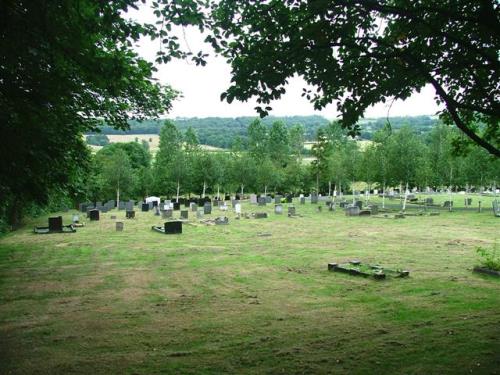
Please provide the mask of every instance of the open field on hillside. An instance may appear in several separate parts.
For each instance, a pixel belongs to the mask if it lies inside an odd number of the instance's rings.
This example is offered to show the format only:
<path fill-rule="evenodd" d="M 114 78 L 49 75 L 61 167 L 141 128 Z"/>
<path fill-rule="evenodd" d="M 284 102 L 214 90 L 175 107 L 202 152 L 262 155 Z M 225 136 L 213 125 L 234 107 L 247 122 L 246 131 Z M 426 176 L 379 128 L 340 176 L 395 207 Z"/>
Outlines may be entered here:
<path fill-rule="evenodd" d="M 108 134 L 107 136 L 111 143 L 117 143 L 134 142 L 137 137 L 138 142 L 146 141 L 149 145 L 151 153 L 155 154 L 159 147 L 159 134 L 126 134 L 122 135 Z M 223 149 L 207 145 L 201 145 L 200 147 L 205 150 L 210 151 L 226 151 Z M 90 146 L 96 151 L 103 147 L 100 146 Z"/>
<path fill-rule="evenodd" d="M 346 217 L 343 212 L 316 211 L 316 204 L 296 205 L 298 218 L 273 214 L 273 205 L 258 207 L 243 203 L 243 212 L 268 211 L 269 219 L 235 219 L 234 213 L 226 213 L 230 220 L 228 226 L 208 226 L 198 223 L 190 212 L 190 224 L 184 226 L 182 235 L 167 236 L 152 231 L 150 226 L 164 222 L 150 212 L 138 212 L 135 220 L 124 220 L 125 212 L 113 210 L 75 233 L 40 235 L 32 234 L 32 225 L 46 225 L 46 216 L 31 221 L 25 228 L 0 238 L 0 373 L 101 374 L 197 374 L 246 373 L 250 374 L 357 373 L 449 374 L 464 373 L 498 374 L 500 366 L 500 280 L 471 272 L 478 259 L 475 251 L 478 246 L 491 247 L 500 241 L 500 220 L 491 214 L 491 198 L 482 197 L 485 211 L 442 211 L 439 216 L 414 216 L 399 220 L 367 217 Z M 410 278 L 380 281 L 327 272 L 327 262 L 354 259 L 410 270 Z M 125 222 L 124 232 L 115 232 L 112 214 Z M 463 196 L 455 195 L 456 208 L 463 205 Z M 71 218 L 72 211 L 61 214 L 67 224 Z M 215 208 L 211 217 L 226 214 Z M 448 196 L 434 197 L 444 202 Z"/>

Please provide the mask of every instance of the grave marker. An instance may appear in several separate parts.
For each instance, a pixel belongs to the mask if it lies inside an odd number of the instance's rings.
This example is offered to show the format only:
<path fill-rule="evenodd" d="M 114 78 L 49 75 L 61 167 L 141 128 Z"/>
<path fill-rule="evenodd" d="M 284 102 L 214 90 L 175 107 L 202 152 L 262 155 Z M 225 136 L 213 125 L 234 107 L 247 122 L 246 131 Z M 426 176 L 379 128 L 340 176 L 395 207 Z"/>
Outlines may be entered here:
<path fill-rule="evenodd" d="M 115 225 L 116 231 L 123 231 L 124 227 L 124 223 L 122 222 L 116 222 Z"/>
<path fill-rule="evenodd" d="M 99 210 L 95 209 L 93 209 L 89 211 L 89 217 L 91 221 L 99 221 Z"/>

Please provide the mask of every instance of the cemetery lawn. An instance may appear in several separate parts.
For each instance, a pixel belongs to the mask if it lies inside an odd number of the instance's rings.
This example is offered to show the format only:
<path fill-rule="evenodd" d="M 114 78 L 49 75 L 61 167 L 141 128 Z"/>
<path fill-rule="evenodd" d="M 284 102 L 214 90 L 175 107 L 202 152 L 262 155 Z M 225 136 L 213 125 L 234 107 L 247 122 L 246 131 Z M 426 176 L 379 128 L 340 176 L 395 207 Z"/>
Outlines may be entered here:
<path fill-rule="evenodd" d="M 500 279 L 471 272 L 478 263 L 477 246 L 500 248 L 500 219 L 494 217 L 488 200 L 483 212 L 441 212 L 441 216 L 417 216 L 398 219 L 344 216 L 343 212 L 316 212 L 316 204 L 296 205 L 299 218 L 275 215 L 270 204 L 264 208 L 243 204 L 243 212 L 268 211 L 269 219 L 234 219 L 234 214 L 228 212 L 229 226 L 207 226 L 197 223 L 190 211 L 191 225 L 184 225 L 182 235 L 167 236 L 151 231 L 151 225 L 159 225 L 164 221 L 150 213 L 136 212 L 136 220 L 124 220 L 125 211 L 102 213 L 100 222 L 89 222 L 75 233 L 39 235 L 32 234 L 33 225 L 46 225 L 48 217 L 34 219 L 23 229 L 0 238 L 0 374 L 204 374 L 237 373 L 260 374 L 330 373 L 369 374 L 392 373 L 413 374 L 500 373 Z M 327 271 L 328 262 L 342 262 L 353 258 L 411 271 L 409 278 L 377 281 Z M 112 214 L 125 223 L 124 232 L 115 232 Z M 65 225 L 70 223 L 72 211 L 63 214 Z M 211 217 L 223 215 L 215 207 Z"/>

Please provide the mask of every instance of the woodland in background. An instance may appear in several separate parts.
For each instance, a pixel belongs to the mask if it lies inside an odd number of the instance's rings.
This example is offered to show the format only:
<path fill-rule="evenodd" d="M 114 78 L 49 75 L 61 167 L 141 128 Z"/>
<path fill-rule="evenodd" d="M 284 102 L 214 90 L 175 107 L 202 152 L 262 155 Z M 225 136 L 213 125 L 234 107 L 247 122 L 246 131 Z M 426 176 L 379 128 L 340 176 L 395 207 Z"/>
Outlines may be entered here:
<path fill-rule="evenodd" d="M 424 190 L 428 187 L 435 189 L 467 189 L 474 191 L 494 187 L 500 178 L 500 160 L 490 155 L 478 146 L 472 146 L 467 155 L 457 155 L 454 151 L 454 143 L 461 135 L 454 129 L 442 124 L 436 126 L 422 138 L 408 124 L 394 131 L 389 124 L 374 133 L 373 142 L 362 148 L 336 121 L 318 129 L 311 153 L 314 158 L 310 163 L 304 160 L 305 128 L 299 124 L 289 127 L 277 120 L 269 128 L 257 119 L 249 125 L 246 140 L 237 137 L 229 152 L 214 152 L 202 150 L 194 128 L 188 128 L 183 134 L 172 121 L 166 121 L 161 130 L 159 149 L 154 160 L 147 148 L 137 142 L 111 144 L 98 151 L 94 158 L 85 197 L 93 202 L 115 199 L 118 187 L 121 199 L 141 199 L 149 195 L 175 198 L 180 195 L 205 195 L 259 193 L 308 193 L 315 191 L 326 195 L 334 192 L 352 193 L 353 183 L 369 190 L 407 187 Z"/>

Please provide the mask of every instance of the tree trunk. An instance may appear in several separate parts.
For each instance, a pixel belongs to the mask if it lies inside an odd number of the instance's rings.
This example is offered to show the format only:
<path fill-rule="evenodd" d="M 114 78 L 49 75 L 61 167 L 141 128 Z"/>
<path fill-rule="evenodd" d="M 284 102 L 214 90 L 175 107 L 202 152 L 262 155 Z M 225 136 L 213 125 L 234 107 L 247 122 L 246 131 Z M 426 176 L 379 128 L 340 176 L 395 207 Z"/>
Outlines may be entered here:
<path fill-rule="evenodd" d="M 264 194 L 266 197 L 267 195 L 267 185 L 265 185 Z"/>
<path fill-rule="evenodd" d="M 245 185 L 241 184 L 241 194 L 243 197 L 244 186 Z"/>
<path fill-rule="evenodd" d="M 329 189 L 328 196 L 331 197 L 331 181 L 329 181 Z"/>
<path fill-rule="evenodd" d="M 116 205 L 117 209 L 119 207 L 120 197 L 120 185 L 118 181 L 117 188 L 117 197 L 116 201 L 117 200 L 116 204 L 117 206 Z"/>
<path fill-rule="evenodd" d="M 176 203 L 178 203 L 179 199 L 180 183 L 178 179 L 177 184 L 177 190 L 176 199 Z"/>
<path fill-rule="evenodd" d="M 205 198 L 206 184 L 205 180 L 203 183 L 203 187 L 202 198 Z"/>
<path fill-rule="evenodd" d="M 406 207 L 408 191 L 408 183 L 407 181 L 406 185 L 404 197 L 403 206 L 403 211 L 405 211 Z"/>
<path fill-rule="evenodd" d="M 382 198 L 382 208 L 386 209 L 385 208 L 385 192 L 386 190 L 385 183 L 384 181 L 382 195 L 383 195 Z"/>
<path fill-rule="evenodd" d="M 217 188 L 217 197 L 219 201 L 220 199 L 220 185 L 218 185 Z"/>

